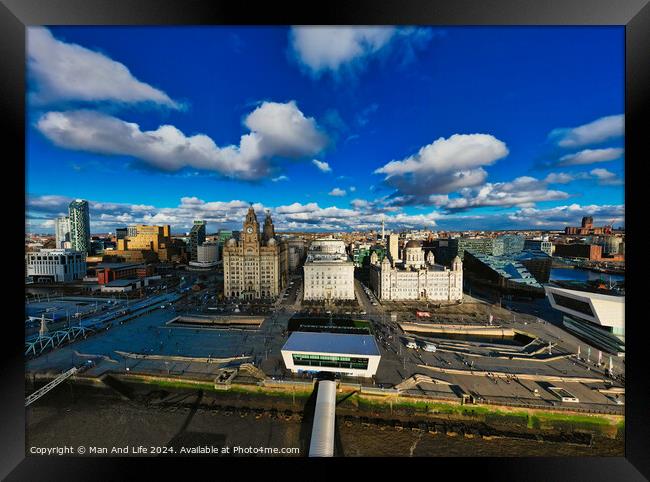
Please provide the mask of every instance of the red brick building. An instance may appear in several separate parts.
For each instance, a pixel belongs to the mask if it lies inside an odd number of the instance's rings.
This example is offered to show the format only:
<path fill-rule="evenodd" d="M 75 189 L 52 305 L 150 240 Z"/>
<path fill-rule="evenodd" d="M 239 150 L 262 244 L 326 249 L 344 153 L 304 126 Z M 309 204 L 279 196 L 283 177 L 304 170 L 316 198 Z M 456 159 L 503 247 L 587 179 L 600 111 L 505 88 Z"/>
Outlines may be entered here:
<path fill-rule="evenodd" d="M 579 244 L 556 244 L 555 247 L 554 256 L 572 258 L 583 258 L 591 260 L 600 260 L 602 257 L 602 248 L 600 245 L 590 244 Z"/>
<path fill-rule="evenodd" d="M 137 278 L 144 278 L 153 275 L 155 271 L 153 265 L 126 263 L 102 263 L 96 266 L 96 270 L 98 284 L 102 285 L 118 279 Z"/>

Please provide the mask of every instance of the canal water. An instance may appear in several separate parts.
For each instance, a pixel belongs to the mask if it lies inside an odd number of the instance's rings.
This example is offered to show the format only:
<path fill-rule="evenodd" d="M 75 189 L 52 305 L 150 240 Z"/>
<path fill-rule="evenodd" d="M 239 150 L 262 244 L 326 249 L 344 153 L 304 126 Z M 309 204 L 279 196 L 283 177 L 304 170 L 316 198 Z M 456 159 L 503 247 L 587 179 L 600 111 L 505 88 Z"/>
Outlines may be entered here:
<path fill-rule="evenodd" d="M 589 270 L 581 269 L 552 268 L 550 276 L 550 280 L 567 281 L 573 280 L 578 281 L 594 281 L 602 279 L 609 284 L 610 278 L 612 283 L 626 280 L 624 275 L 600 273 Z"/>

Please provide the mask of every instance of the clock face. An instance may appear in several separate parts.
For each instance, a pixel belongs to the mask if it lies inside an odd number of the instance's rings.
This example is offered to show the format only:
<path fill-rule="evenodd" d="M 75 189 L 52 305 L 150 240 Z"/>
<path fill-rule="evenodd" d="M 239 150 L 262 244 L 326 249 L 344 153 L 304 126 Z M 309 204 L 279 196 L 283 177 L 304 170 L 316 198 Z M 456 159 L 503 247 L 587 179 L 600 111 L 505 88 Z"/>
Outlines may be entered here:
<path fill-rule="evenodd" d="M 247 233 L 251 234 L 253 232 L 253 228 L 249 226 L 247 229 Z"/>

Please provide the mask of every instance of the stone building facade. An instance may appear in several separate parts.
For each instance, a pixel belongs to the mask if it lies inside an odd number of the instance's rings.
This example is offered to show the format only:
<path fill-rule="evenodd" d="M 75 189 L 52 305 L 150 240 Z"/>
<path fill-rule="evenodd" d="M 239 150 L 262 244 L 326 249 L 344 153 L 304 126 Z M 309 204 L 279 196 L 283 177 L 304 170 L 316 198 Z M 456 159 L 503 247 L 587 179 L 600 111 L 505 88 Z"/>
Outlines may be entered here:
<path fill-rule="evenodd" d="M 280 245 L 275 236 L 273 224 L 269 213 L 267 213 L 262 236 L 255 211 L 251 205 L 247 213 L 239 239 L 231 238 L 227 241 L 223 249 L 224 287 L 224 297 L 230 299 L 251 300 L 276 298 L 285 285 L 286 277 L 281 271 L 281 260 Z"/>
<path fill-rule="evenodd" d="M 382 300 L 394 300 L 398 301 L 415 300 L 424 300 L 448 302 L 461 300 L 463 295 L 463 269 L 462 262 L 457 255 L 452 262 L 450 269 L 442 265 L 435 264 L 433 252 L 429 252 L 425 259 L 424 250 L 418 241 L 412 240 L 407 243 L 404 248 L 401 262 L 394 261 L 389 254 L 381 262 L 376 254 L 371 255 L 370 266 L 370 285 L 377 297 Z"/>

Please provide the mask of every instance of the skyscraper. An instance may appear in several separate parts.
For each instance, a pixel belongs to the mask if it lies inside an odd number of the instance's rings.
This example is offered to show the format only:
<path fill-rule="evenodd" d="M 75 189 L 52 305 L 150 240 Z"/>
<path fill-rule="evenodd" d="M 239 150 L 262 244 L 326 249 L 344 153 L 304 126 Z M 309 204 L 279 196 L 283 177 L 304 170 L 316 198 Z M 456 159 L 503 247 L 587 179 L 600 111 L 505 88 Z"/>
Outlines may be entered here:
<path fill-rule="evenodd" d="M 205 241 L 206 231 L 206 221 L 202 220 L 195 220 L 192 228 L 190 232 L 189 246 L 190 250 L 190 261 L 197 261 L 198 257 L 198 246 L 202 245 Z"/>
<path fill-rule="evenodd" d="M 55 219 L 55 235 L 56 249 L 70 248 L 70 218 L 67 216 L 63 216 Z"/>
<path fill-rule="evenodd" d="M 71 202 L 69 207 L 70 240 L 72 249 L 78 251 L 86 253 L 90 252 L 90 231 L 89 208 L 88 202 L 84 200 L 78 199 Z"/>

